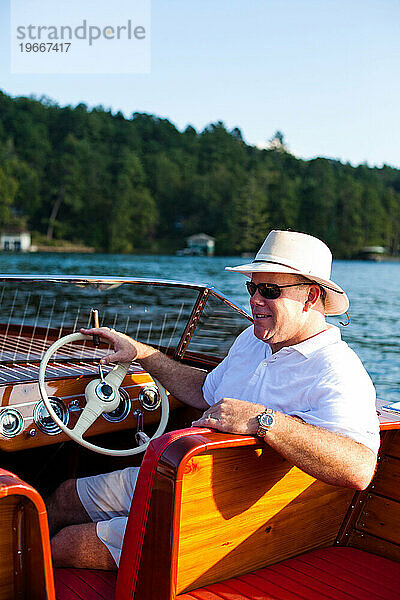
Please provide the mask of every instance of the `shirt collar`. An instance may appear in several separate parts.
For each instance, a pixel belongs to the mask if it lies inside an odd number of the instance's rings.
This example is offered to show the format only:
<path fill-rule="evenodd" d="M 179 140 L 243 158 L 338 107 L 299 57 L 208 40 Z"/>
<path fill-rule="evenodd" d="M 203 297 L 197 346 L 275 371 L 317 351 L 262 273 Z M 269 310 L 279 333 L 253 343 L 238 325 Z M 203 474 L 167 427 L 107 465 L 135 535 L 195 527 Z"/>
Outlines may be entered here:
<path fill-rule="evenodd" d="M 336 343 L 341 341 L 341 334 L 339 328 L 335 326 L 331 325 L 328 329 L 304 341 L 289 347 L 288 348 L 295 350 L 299 352 L 307 358 L 311 356 L 314 352 L 331 344 Z"/>
<path fill-rule="evenodd" d="M 341 341 L 341 333 L 339 328 L 333 325 L 329 325 L 328 329 L 304 341 L 294 345 L 284 347 L 275 354 L 276 355 L 288 353 L 296 350 L 306 358 L 310 357 L 314 352 L 331 344 L 336 343 Z M 264 343 L 266 347 L 265 350 L 265 358 L 269 358 L 272 354 L 271 346 L 267 343 Z"/>

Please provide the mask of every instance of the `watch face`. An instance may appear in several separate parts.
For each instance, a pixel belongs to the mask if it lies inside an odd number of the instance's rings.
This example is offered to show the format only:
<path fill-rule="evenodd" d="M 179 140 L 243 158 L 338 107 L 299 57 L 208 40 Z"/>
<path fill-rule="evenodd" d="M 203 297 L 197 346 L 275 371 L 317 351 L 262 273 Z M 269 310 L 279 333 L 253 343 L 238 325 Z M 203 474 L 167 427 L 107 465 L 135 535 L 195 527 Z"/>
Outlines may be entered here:
<path fill-rule="evenodd" d="M 263 413 L 258 418 L 260 426 L 266 427 L 270 427 L 274 423 L 274 419 L 272 415 L 264 413 Z"/>

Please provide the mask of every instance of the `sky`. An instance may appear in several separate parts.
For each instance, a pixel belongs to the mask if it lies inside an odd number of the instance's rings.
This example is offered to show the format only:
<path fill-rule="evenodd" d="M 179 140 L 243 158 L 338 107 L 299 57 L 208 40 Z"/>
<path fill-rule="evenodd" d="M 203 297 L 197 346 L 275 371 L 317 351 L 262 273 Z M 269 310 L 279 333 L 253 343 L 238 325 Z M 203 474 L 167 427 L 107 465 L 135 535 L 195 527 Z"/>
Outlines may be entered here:
<path fill-rule="evenodd" d="M 209 123 L 222 120 L 229 129 L 239 127 L 247 143 L 264 147 L 277 130 L 283 131 L 290 152 L 304 159 L 323 156 L 355 164 L 366 163 L 373 167 L 387 164 L 400 168 L 400 76 L 400 1 L 396 0 L 151 0 L 151 69 L 147 74 L 12 74 L 10 68 L 10 2 L 15 0 L 0 0 L 0 90 L 12 96 L 47 96 L 64 106 L 85 103 L 90 107 L 101 105 L 116 112 L 120 110 L 128 118 L 135 112 L 145 112 L 169 119 L 181 130 L 190 124 L 200 131 Z M 93 19 L 106 18 L 111 9 L 117 13 L 120 0 L 81 0 L 80 5 L 86 5 Z M 45 23 L 46 14 L 38 17 Z M 61 11 L 63 3 L 56 2 Z M 17 0 L 28 3 L 32 0 Z"/>

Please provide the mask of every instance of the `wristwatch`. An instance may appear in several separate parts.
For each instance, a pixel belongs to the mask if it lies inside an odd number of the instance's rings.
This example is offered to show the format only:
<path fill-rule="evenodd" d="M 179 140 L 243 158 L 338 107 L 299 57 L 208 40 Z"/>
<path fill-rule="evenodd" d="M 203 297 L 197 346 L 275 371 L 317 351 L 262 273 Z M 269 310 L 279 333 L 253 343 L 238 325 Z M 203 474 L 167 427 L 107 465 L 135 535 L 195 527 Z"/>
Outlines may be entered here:
<path fill-rule="evenodd" d="M 275 422 L 274 412 L 271 408 L 266 408 L 264 412 L 258 415 L 257 418 L 259 424 L 258 429 L 256 435 L 264 439 L 266 433 L 272 428 Z"/>

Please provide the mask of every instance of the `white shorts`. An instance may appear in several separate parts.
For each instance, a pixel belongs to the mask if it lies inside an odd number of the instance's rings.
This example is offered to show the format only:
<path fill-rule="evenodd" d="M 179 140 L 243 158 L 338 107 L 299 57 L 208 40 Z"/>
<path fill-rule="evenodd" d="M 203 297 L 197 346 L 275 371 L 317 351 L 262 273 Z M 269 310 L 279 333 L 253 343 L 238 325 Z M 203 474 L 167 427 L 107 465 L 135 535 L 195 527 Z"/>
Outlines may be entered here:
<path fill-rule="evenodd" d="M 129 467 L 125 469 L 104 474 L 77 479 L 77 493 L 85 509 L 93 522 L 97 523 L 96 530 L 98 538 L 107 546 L 118 567 L 119 563 L 125 530 L 135 487 L 140 467 Z"/>

